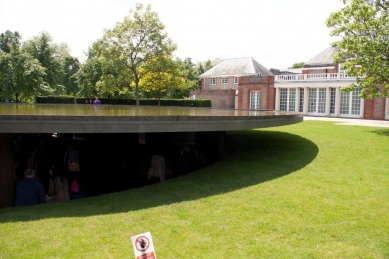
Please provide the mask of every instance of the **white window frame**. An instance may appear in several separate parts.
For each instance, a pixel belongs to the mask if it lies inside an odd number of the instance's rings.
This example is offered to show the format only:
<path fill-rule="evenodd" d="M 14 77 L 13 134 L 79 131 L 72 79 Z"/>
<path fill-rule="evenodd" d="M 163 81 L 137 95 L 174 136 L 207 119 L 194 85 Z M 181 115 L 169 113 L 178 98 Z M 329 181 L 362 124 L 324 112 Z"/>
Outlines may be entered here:
<path fill-rule="evenodd" d="M 287 111 L 295 111 L 296 107 L 295 108 L 296 104 L 297 90 L 296 88 L 281 88 L 280 91 L 280 110 Z"/>
<path fill-rule="evenodd" d="M 234 77 L 234 84 L 238 84 L 239 82 L 239 77 Z"/>
<path fill-rule="evenodd" d="M 310 88 L 308 91 L 308 114 L 311 115 L 325 115 L 326 105 L 326 94 L 327 96 L 326 88 L 321 87 L 319 88 Z"/>
<path fill-rule="evenodd" d="M 224 85 L 228 84 L 228 77 L 222 77 L 221 79 L 221 83 Z"/>
<path fill-rule="evenodd" d="M 261 92 L 259 91 L 251 91 L 250 94 L 250 109 L 253 110 L 260 110 L 260 106 L 261 104 L 260 99 L 261 95 L 260 97 Z"/>
<path fill-rule="evenodd" d="M 211 77 L 210 80 L 210 85 L 216 85 L 216 78 L 215 77 Z"/>
<path fill-rule="evenodd" d="M 388 120 L 389 120 L 389 97 L 387 97 L 386 100 L 386 106 L 385 119 Z"/>
<path fill-rule="evenodd" d="M 361 110 L 362 100 L 359 96 L 360 90 L 355 90 L 348 93 L 349 92 L 341 92 L 340 109 L 340 117 L 359 117 L 361 114 Z"/>

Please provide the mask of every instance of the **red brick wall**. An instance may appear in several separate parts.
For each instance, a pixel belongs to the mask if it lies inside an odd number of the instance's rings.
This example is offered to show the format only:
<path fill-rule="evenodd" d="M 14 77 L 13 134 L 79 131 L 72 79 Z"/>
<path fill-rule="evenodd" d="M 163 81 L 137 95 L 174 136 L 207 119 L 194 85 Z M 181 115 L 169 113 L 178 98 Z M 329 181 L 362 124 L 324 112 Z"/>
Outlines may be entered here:
<path fill-rule="evenodd" d="M 261 99 L 260 106 L 261 104 L 260 110 L 275 110 L 275 95 L 274 80 L 274 76 L 261 77 L 255 76 L 250 77 L 243 77 L 239 79 L 239 85 L 238 108 L 241 109 L 250 109 L 250 91 L 261 91 Z"/>
<path fill-rule="evenodd" d="M 381 120 L 385 119 L 385 102 L 386 102 L 385 98 L 377 97 L 373 99 L 365 99 L 364 104 L 364 118 L 366 119 L 370 119 Z"/>
<path fill-rule="evenodd" d="M 250 91 L 261 91 L 261 105 L 260 109 L 265 110 L 275 110 L 275 95 L 274 80 L 274 76 L 250 76 L 248 77 L 239 77 L 239 84 L 238 88 L 239 92 L 238 97 L 238 109 L 249 109 L 250 103 Z M 196 99 L 210 99 L 212 103 L 212 107 L 219 108 L 235 108 L 235 90 L 232 89 L 228 90 L 204 90 L 204 79 L 202 79 L 202 90 L 194 91 L 190 92 L 190 96 L 196 95 L 195 96 Z"/>
<path fill-rule="evenodd" d="M 190 96 L 196 95 L 195 96 L 196 99 L 210 99 L 212 103 L 212 107 L 217 108 L 235 108 L 235 90 L 198 90 L 196 91 L 192 91 L 190 92 Z"/>

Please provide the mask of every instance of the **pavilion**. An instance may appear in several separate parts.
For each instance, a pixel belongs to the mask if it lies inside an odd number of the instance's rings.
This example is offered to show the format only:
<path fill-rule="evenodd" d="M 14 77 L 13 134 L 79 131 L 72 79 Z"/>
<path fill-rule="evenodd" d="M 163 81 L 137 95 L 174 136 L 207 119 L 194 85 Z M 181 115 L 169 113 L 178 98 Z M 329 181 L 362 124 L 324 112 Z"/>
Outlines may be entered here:
<path fill-rule="evenodd" d="M 271 111 L 201 108 L 186 107 L 124 106 L 98 105 L 81 105 L 17 104 L 8 104 L 0 104 L 0 154 L 0 204 L 0 208 L 8 207 L 13 205 L 14 185 L 14 167 L 12 150 L 14 134 L 31 133 L 81 133 L 139 133 L 139 137 L 148 133 L 171 132 L 178 132 L 192 134 L 203 133 L 196 135 L 196 141 L 203 136 L 205 132 L 213 132 L 212 137 L 220 144 L 216 147 L 221 153 L 223 140 L 223 133 L 227 131 L 244 130 L 259 128 L 282 126 L 301 122 L 304 117 L 301 113 L 286 111 Z"/>

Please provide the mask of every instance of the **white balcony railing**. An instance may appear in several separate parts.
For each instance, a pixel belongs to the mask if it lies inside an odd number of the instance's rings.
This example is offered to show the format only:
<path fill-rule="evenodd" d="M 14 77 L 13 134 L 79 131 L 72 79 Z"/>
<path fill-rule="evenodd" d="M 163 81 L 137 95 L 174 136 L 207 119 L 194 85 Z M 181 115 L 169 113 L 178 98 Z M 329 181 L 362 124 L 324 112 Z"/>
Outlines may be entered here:
<path fill-rule="evenodd" d="M 348 81 L 352 80 L 356 80 L 356 77 L 352 77 L 347 75 L 348 74 L 340 73 L 324 73 L 320 74 L 300 74 L 280 75 L 276 75 L 275 78 L 275 82 L 283 82 L 304 81 L 322 81 L 341 80 Z"/>

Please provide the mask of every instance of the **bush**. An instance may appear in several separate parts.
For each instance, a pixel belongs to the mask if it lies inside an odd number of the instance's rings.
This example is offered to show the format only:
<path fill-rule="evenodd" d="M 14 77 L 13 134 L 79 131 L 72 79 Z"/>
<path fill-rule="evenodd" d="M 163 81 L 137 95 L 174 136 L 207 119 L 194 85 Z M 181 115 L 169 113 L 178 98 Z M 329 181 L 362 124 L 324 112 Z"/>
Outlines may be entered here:
<path fill-rule="evenodd" d="M 160 99 L 160 106 L 174 106 L 197 107 L 212 107 L 211 100 L 205 99 Z M 96 98 L 85 98 L 69 96 L 47 96 L 43 97 L 36 97 L 36 103 L 69 104 L 84 104 L 87 99 L 89 104 L 91 99 L 93 103 Z M 116 105 L 136 105 L 136 100 L 132 99 L 117 99 L 99 98 L 101 104 Z M 143 105 L 158 106 L 158 99 L 141 99 L 138 104 Z"/>
<path fill-rule="evenodd" d="M 71 96 L 39 96 L 41 97 L 36 97 L 35 103 L 43 103 L 60 104 L 75 104 L 75 97 Z"/>

